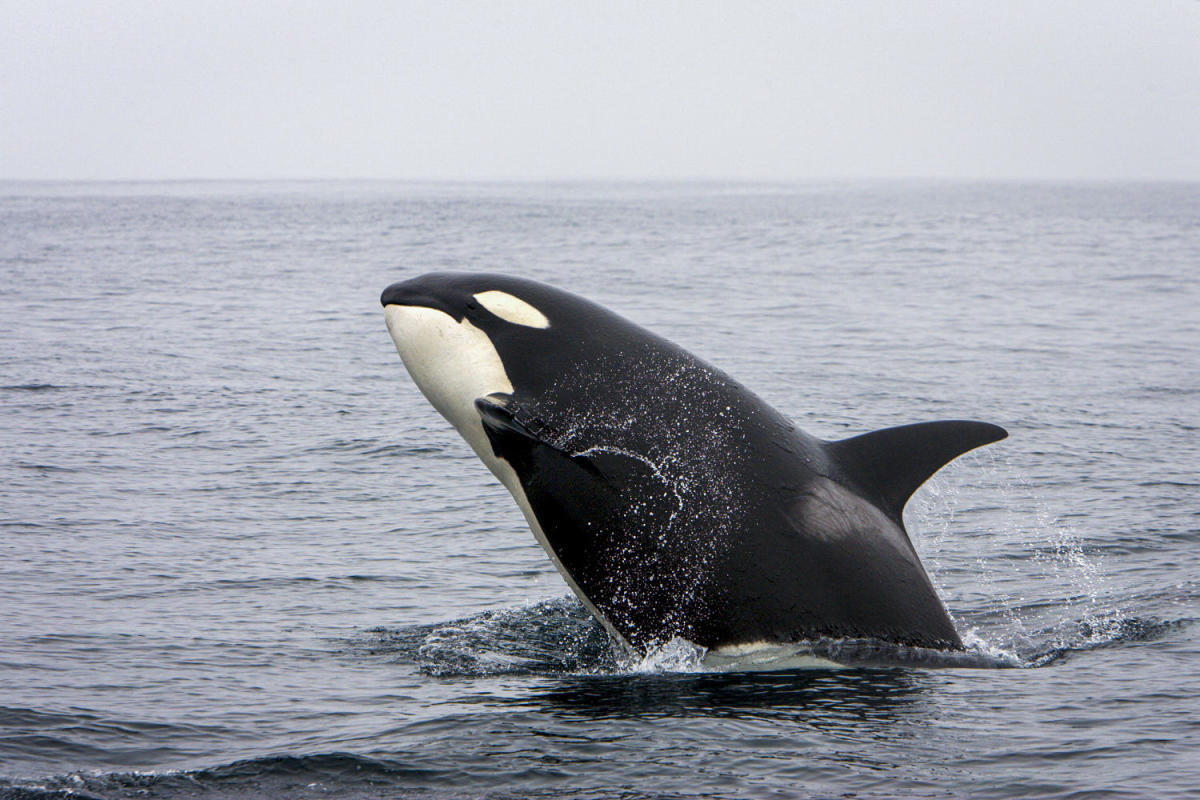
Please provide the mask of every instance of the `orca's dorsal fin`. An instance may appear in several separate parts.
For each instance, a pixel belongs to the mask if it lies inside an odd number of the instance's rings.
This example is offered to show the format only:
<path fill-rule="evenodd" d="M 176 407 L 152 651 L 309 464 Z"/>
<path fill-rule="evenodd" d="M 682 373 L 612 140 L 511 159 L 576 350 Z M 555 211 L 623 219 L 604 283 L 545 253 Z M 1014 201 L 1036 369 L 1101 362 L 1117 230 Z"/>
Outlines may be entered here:
<path fill-rule="evenodd" d="M 843 473 L 897 522 L 901 522 L 903 509 L 911 495 L 937 471 L 959 455 L 979 447 L 1006 438 L 1007 432 L 999 426 L 984 422 L 955 420 L 920 423 L 885 429 L 826 444 L 826 449 Z"/>

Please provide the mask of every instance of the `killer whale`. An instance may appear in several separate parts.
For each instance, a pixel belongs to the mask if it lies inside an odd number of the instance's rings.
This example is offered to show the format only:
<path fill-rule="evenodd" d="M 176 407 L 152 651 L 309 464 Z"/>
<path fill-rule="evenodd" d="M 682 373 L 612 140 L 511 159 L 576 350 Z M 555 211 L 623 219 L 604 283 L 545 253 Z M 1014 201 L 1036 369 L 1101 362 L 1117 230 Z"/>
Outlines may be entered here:
<path fill-rule="evenodd" d="M 393 283 L 381 295 L 387 326 L 403 362 L 425 397 L 447 418 L 512 494 L 535 536 L 578 597 L 620 642 L 640 652 L 679 636 L 707 649 L 830 638 L 867 638 L 929 648 L 962 649 L 962 643 L 904 528 L 902 512 L 911 494 L 944 464 L 970 450 L 1006 437 L 1005 429 L 989 423 L 958 420 L 920 423 L 877 431 L 839 441 L 824 441 L 806 433 L 733 379 L 680 347 L 597 304 L 540 282 L 506 275 L 442 272 Z"/>

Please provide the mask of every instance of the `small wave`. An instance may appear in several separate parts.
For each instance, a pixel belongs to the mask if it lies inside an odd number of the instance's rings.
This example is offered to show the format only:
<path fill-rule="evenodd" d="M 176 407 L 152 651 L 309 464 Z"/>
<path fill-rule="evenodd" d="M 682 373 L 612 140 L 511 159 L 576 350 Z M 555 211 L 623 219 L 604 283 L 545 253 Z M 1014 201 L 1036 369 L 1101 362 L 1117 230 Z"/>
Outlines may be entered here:
<path fill-rule="evenodd" d="M 257 798 L 294 797 L 386 797 L 403 798 L 427 793 L 421 788 L 443 776 L 429 770 L 406 765 L 398 761 L 378 759 L 349 753 L 329 753 L 303 756 L 270 756 L 239 761 L 224 765 L 196 770 L 157 772 L 122 772 L 102 774 L 75 773 L 37 781 L 17 782 L 0 781 L 0 800 L 48 800 L 60 798 L 75 800 L 102 800 L 115 797 L 234 797 Z"/>
<path fill-rule="evenodd" d="M 340 453 L 349 453 L 377 457 L 414 456 L 446 454 L 446 449 L 440 446 L 424 444 L 416 445 L 385 443 L 373 438 L 361 438 L 357 439 L 339 439 L 305 449 L 305 454 Z"/>
<path fill-rule="evenodd" d="M 1033 668 L 1051 665 L 1083 652 L 1158 639 L 1189 626 L 1193 620 L 1188 619 L 1172 620 L 1161 620 L 1153 618 L 1123 617 L 1104 619 L 1086 619 L 1047 631 L 1037 638 L 1044 640 L 1040 644 L 1022 655 L 1024 664 Z"/>
<path fill-rule="evenodd" d="M 44 383 L 28 383 L 24 384 L 17 384 L 0 386 L 0 390 L 9 391 L 25 391 L 36 392 L 43 391 L 62 390 L 71 388 L 66 386 Z"/>
<path fill-rule="evenodd" d="M 75 473 L 85 471 L 80 468 L 21 461 L 17 461 L 12 465 L 19 469 L 35 471 L 43 473 Z"/>
<path fill-rule="evenodd" d="M 472 676 L 519 673 L 569 673 L 610 672 L 616 669 L 616 661 L 606 632 L 578 601 L 569 596 L 512 608 L 489 611 L 450 622 L 390 629 L 378 628 L 370 631 L 366 649 L 373 654 L 389 656 L 399 661 L 417 664 L 421 671 L 432 676 Z"/>
<path fill-rule="evenodd" d="M 288 591 L 304 586 L 307 592 L 335 592 L 353 589 L 364 583 L 391 584 L 411 584 L 414 579 L 406 575 L 364 574 L 353 573 L 336 575 L 285 575 L 197 580 L 181 580 L 175 575 L 157 575 L 160 582 L 155 588 L 139 588 L 135 591 L 113 593 L 110 597 L 121 600 L 138 599 L 160 596 L 178 597 L 187 594 L 240 593 Z"/>
<path fill-rule="evenodd" d="M 34 781 L 0 781 L 0 800 L 114 800 L 118 798 L 236 798 L 247 800 L 286 798 L 343 798 L 361 800 L 397 800 L 445 798 L 468 800 L 528 800 L 532 798 L 620 798 L 624 800 L 648 800 L 651 796 L 630 789 L 568 791 L 552 786 L 511 789 L 500 786 L 464 785 L 464 771 L 440 759 L 373 757 L 344 751 L 297 756 L 279 755 L 246 759 L 219 766 L 191 770 L 154 772 L 75 773 Z"/>
<path fill-rule="evenodd" d="M 444 454 L 446 452 L 445 448 L 434 446 L 414 446 L 392 445 L 385 445 L 362 451 L 365 455 L 374 456 L 391 456 Z"/>

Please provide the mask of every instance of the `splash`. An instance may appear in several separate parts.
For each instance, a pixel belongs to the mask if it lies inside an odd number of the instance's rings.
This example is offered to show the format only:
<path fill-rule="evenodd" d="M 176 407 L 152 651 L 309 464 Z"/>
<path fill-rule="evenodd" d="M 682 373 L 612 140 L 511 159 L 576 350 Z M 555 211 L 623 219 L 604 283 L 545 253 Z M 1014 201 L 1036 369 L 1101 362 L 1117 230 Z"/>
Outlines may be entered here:
<path fill-rule="evenodd" d="M 572 456 L 587 456 L 597 453 L 607 453 L 625 456 L 641 462 L 649 468 L 654 476 L 660 480 L 673 494 L 677 507 L 671 514 L 666 524 L 670 525 L 685 508 L 684 498 L 676 487 L 676 483 L 665 473 L 663 465 L 656 463 L 645 456 L 631 450 L 614 446 L 596 445 L 580 451 L 572 453 Z"/>
<path fill-rule="evenodd" d="M 675 673 L 698 673 L 706 671 L 703 663 L 706 649 L 681 637 L 675 637 L 663 644 L 653 648 L 643 657 L 639 659 L 635 656 L 618 664 L 620 672 L 640 674 Z"/>
<path fill-rule="evenodd" d="M 423 673 L 434 676 L 479 676 L 509 674 L 587 674 L 612 672 L 616 667 L 615 649 L 604 629 L 574 596 L 526 603 L 516 607 L 488 611 L 447 622 L 396 628 L 377 628 L 366 632 L 365 638 L 355 642 L 357 649 L 401 663 L 413 664 Z"/>
<path fill-rule="evenodd" d="M 909 531 L 939 591 L 953 612 L 967 647 L 1030 667 L 1045 664 L 1045 653 L 1095 648 L 1124 639 L 1131 620 L 1116 600 L 1099 556 L 1079 529 L 1051 513 L 1032 485 L 1000 450 L 974 452 L 953 463 L 921 489 L 911 508 Z M 969 492 L 978 506 L 968 509 L 962 507 L 960 474 L 974 476 Z M 951 563 L 960 565 L 949 579 Z M 961 565 L 974 565 L 972 572 Z"/>
<path fill-rule="evenodd" d="M 678 636 L 651 648 L 645 655 L 625 650 L 609 636 L 578 600 L 570 596 L 485 612 L 449 622 L 393 629 L 379 628 L 369 631 L 357 647 L 368 654 L 414 665 L 423 673 L 436 677 L 513 675 L 522 674 L 599 675 L 632 675 L 764 672 L 855 667 L 981 668 L 1022 666 L 1012 653 L 1001 651 L 982 639 L 971 643 L 965 652 L 951 652 L 904 646 L 871 639 L 826 639 L 785 644 L 759 643 L 710 650 Z"/>
<path fill-rule="evenodd" d="M 356 647 L 369 654 L 416 666 L 420 672 L 435 677 L 477 677 L 530 674 L 600 676 L 745 673 L 866 668 L 943 669 L 992 669 L 1045 667 L 1084 651 L 1158 638 L 1188 623 L 1124 617 L 1119 621 L 1065 620 L 1053 628 L 1028 633 L 1030 639 L 1014 646 L 993 631 L 966 630 L 963 651 L 942 651 L 868 639 L 824 639 L 785 644 L 761 643 L 708 650 L 679 636 L 652 648 L 645 655 L 629 652 L 614 642 L 576 599 L 569 596 L 479 614 L 449 622 L 395 629 L 379 628 L 369 631 Z"/>

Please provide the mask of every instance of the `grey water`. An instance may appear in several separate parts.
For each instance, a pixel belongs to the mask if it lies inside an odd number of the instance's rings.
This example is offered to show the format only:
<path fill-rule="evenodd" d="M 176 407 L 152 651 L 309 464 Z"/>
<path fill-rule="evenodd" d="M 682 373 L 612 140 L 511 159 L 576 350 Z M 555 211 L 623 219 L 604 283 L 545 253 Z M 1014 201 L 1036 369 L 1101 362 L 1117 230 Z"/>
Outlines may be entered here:
<path fill-rule="evenodd" d="M 1189 797 L 1200 787 L 1200 185 L 1193 184 L 908 182 L 778 184 L 0 183 L 0 798 L 415 797 Z M 957 658 L 840 641 L 813 644 L 847 668 L 717 672 L 686 650 L 622 660 L 538 548 L 511 499 L 412 385 L 385 330 L 377 295 L 394 280 L 441 268 L 508 272 L 543 280 L 599 301 L 720 366 L 812 433 L 830 439 L 923 419 L 978 418 L 1006 426 L 1011 438 L 958 460 L 925 486 L 906 510 L 907 527 L 970 649 Z"/>

